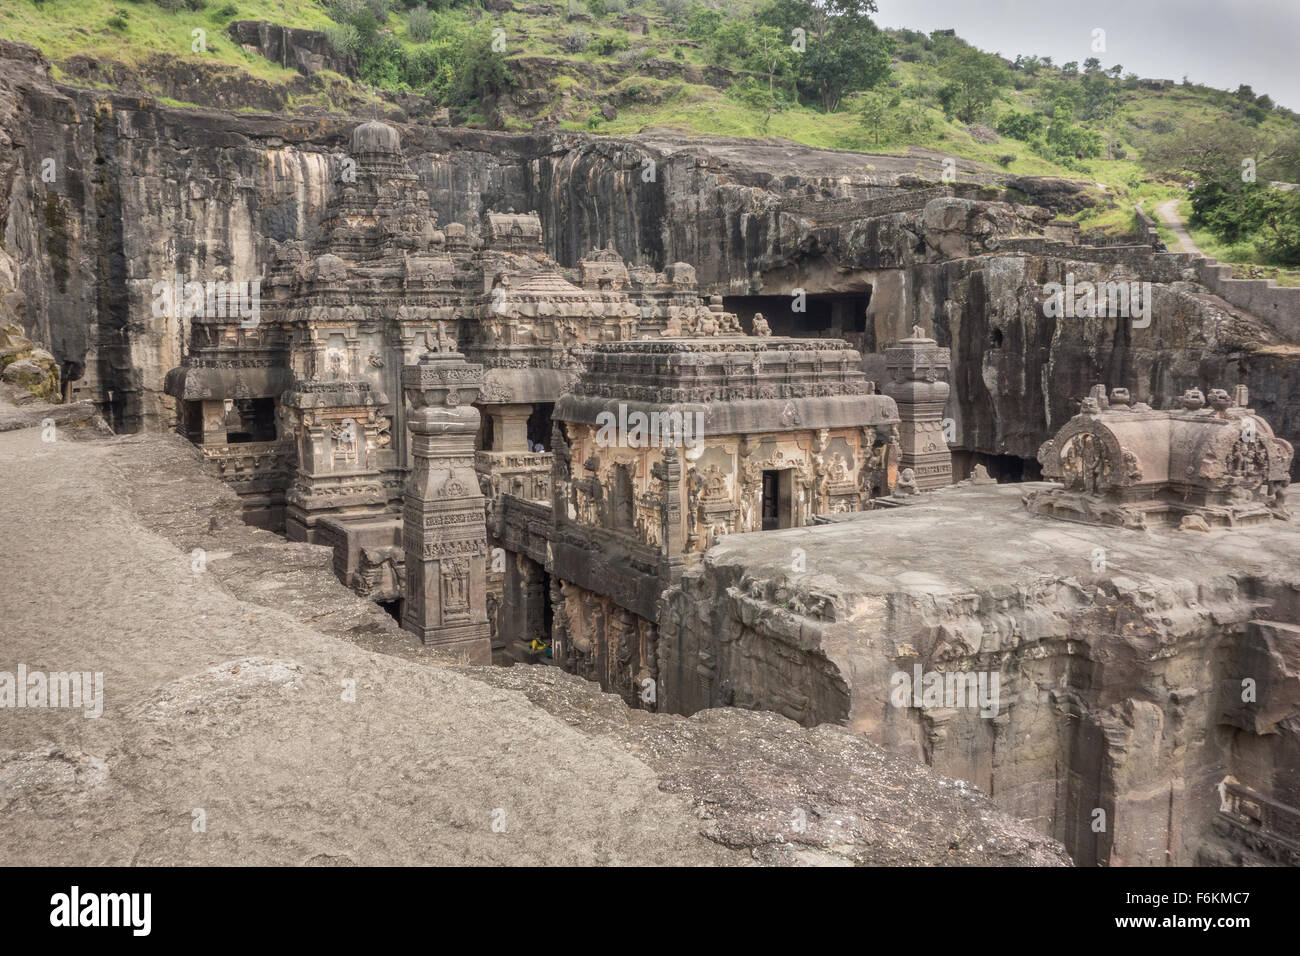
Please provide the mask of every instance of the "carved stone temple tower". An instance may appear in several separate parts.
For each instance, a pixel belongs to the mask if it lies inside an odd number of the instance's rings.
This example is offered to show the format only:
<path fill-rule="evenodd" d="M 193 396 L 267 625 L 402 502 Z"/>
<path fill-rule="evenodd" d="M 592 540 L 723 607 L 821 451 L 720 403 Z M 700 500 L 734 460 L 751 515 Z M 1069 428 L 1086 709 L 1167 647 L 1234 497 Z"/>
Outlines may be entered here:
<path fill-rule="evenodd" d="M 925 337 L 920 326 L 913 326 L 913 335 L 886 349 L 886 366 L 889 376 L 882 391 L 894 399 L 898 407 L 900 451 L 899 470 L 912 468 L 918 490 L 929 490 L 952 484 L 951 452 L 943 433 L 943 412 L 950 387 L 946 380 L 950 361 L 950 349 L 938 347 L 936 340 Z"/>
<path fill-rule="evenodd" d="M 486 607 L 486 564 L 487 544 L 484 503 L 475 471 L 474 447 L 481 416 L 473 405 L 482 384 L 482 366 L 469 364 L 440 334 L 438 351 L 428 351 L 416 365 L 402 368 L 402 386 L 411 407 L 407 423 L 411 433 L 412 465 L 404 496 L 402 541 L 405 554 L 406 588 L 401 626 L 418 636 L 423 643 L 448 647 L 469 663 L 491 664 L 491 649 Z"/>

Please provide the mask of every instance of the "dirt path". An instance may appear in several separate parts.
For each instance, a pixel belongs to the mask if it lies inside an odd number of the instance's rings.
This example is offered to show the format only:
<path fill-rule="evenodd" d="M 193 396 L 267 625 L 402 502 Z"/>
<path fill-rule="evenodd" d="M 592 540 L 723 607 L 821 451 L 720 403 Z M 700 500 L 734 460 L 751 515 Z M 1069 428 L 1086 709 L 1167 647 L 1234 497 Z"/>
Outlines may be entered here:
<path fill-rule="evenodd" d="M 1154 210 L 1157 216 L 1170 230 L 1177 240 L 1178 248 L 1169 250 L 1173 252 L 1181 252 L 1199 255 L 1205 255 L 1196 245 L 1192 239 L 1178 213 L 1178 199 L 1171 199 L 1159 203 Z"/>

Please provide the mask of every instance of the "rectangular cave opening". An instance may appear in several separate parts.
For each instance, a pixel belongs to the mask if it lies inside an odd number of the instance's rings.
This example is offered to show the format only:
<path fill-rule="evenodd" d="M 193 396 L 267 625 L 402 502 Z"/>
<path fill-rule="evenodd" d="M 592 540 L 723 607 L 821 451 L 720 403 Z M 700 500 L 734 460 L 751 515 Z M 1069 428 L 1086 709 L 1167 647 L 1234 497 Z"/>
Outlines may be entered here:
<path fill-rule="evenodd" d="M 552 577 L 542 564 L 522 554 L 512 554 L 508 559 L 504 586 L 503 603 L 497 621 L 507 657 L 516 662 L 552 664 L 559 663 L 559 658 L 554 649 L 554 612 L 551 600 Z"/>
<path fill-rule="evenodd" d="M 181 426 L 185 437 L 194 444 L 201 444 L 203 440 L 203 418 L 202 403 L 198 401 L 182 401 L 182 407 Z"/>
<path fill-rule="evenodd" d="M 737 315 L 744 330 L 752 335 L 754 314 L 761 312 L 776 336 L 844 338 L 860 348 L 870 333 L 867 312 L 871 299 L 871 286 L 860 292 L 842 293 L 806 293 L 804 299 L 805 311 L 794 311 L 796 299 L 791 295 L 724 296 L 723 303 L 726 310 Z"/>
<path fill-rule="evenodd" d="M 546 645 L 545 658 L 548 663 L 557 663 L 556 656 L 553 651 L 554 644 L 553 633 L 553 610 L 551 598 L 551 575 L 543 568 L 541 573 L 542 581 L 541 595 L 542 611 L 542 629 L 543 639 Z"/>

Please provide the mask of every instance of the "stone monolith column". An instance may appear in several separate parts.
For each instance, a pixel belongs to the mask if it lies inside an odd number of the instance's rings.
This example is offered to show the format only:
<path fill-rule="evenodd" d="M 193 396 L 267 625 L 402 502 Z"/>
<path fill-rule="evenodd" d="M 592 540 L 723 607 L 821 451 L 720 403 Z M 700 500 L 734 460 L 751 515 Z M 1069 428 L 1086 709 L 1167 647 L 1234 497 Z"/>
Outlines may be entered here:
<path fill-rule="evenodd" d="M 440 351 L 427 352 L 416 365 L 402 368 L 402 385 L 411 409 L 407 424 L 411 434 L 412 468 L 405 490 L 403 520 L 406 584 L 402 626 L 426 644 L 447 647 L 469 662 L 491 664 L 491 650 L 486 608 L 486 566 L 487 544 L 484 504 L 474 466 L 474 446 L 481 416 L 471 403 L 477 398 L 482 380 L 482 365 L 473 365 L 443 342 Z"/>
<path fill-rule="evenodd" d="M 912 335 L 886 350 L 886 367 L 890 377 L 883 387 L 884 393 L 895 400 L 900 415 L 899 436 L 900 453 L 899 470 L 912 468 L 918 490 L 928 490 L 952 484 L 951 452 L 943 432 L 943 413 L 950 387 L 946 380 L 950 359 L 949 348 L 938 348 L 936 340 L 924 336 L 922 329 L 916 325 Z"/>

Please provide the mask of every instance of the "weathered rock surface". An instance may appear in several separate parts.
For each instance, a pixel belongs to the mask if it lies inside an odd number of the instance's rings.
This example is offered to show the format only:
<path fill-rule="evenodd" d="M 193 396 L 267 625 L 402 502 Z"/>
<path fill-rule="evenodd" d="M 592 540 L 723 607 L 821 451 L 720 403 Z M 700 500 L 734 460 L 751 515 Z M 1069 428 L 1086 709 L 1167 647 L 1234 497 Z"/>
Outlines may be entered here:
<path fill-rule="evenodd" d="M 19 388 L 39 400 L 56 403 L 60 397 L 59 367 L 53 355 L 30 340 L 25 334 L 26 298 L 18 288 L 18 265 L 8 253 L 0 248 L 0 380 L 9 385 Z"/>
<path fill-rule="evenodd" d="M 112 431 L 103 419 L 95 405 L 89 402 L 49 403 L 27 390 L 5 382 L 0 382 L 0 431 L 9 431 L 22 428 L 43 428 L 54 427 L 53 437 L 56 441 L 60 429 L 68 429 L 78 436 L 97 435 L 101 437 L 111 435 Z"/>
<path fill-rule="evenodd" d="M 660 616 L 659 704 L 684 713 L 724 704 L 773 710 L 804 723 L 838 721 L 868 738 L 986 788 L 999 805 L 1065 842 L 1079 864 L 1163 865 L 1227 860 L 1214 835 L 1220 800 L 1216 787 L 1228 774 L 1292 807 L 1300 805 L 1300 705 L 1294 691 L 1295 656 L 1287 650 L 1300 614 L 1300 528 L 1285 522 L 1234 531 L 1144 533 L 1033 517 L 1019 499 L 1032 484 L 956 486 L 910 499 L 904 507 L 856 514 L 825 526 L 727 537 L 665 597 Z M 964 706 L 901 706 L 891 698 L 896 674 L 914 671 L 997 674 L 1000 697 L 992 713 Z M 1244 677 L 1261 689 L 1253 702 L 1241 702 Z M 1095 831 L 1096 810 L 1105 812 L 1105 830 Z"/>
<path fill-rule="evenodd" d="M 0 510 L 9 523 L 0 557 L 7 639 L 2 667 L 103 672 L 104 712 L 97 720 L 64 708 L 9 710 L 0 726 L 0 856 L 13 863 L 226 863 L 261 864 L 498 863 L 1059 864 L 1067 861 L 1057 844 L 994 809 L 985 795 L 833 727 L 807 730 L 776 715 L 723 710 L 691 719 L 629 712 L 620 701 L 553 667 L 457 668 L 441 664 L 375 605 L 357 598 L 334 580 L 328 548 L 290 544 L 239 523 L 235 494 L 203 473 L 192 448 L 175 436 L 43 443 L 38 429 L 0 433 Z"/>
<path fill-rule="evenodd" d="M 225 32 L 245 49 L 280 65 L 307 75 L 326 69 L 348 76 L 354 75 L 357 66 L 355 57 L 342 55 L 334 50 L 324 32 L 291 28 L 265 21 L 239 20 L 230 23 Z"/>

